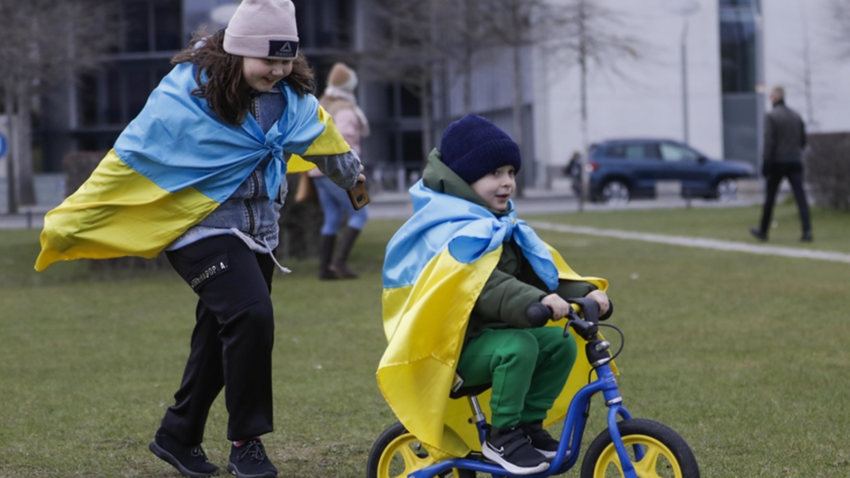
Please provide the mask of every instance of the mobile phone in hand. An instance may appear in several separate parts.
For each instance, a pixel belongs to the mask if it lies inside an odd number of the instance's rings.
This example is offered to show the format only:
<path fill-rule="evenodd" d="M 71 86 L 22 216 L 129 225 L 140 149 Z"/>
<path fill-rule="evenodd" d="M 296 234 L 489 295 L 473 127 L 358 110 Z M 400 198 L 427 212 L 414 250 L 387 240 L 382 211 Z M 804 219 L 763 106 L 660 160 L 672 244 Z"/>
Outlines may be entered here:
<path fill-rule="evenodd" d="M 352 205 L 355 210 L 360 210 L 370 202 L 370 199 L 365 187 L 365 182 L 357 182 L 356 186 L 352 189 L 346 191 Z"/>

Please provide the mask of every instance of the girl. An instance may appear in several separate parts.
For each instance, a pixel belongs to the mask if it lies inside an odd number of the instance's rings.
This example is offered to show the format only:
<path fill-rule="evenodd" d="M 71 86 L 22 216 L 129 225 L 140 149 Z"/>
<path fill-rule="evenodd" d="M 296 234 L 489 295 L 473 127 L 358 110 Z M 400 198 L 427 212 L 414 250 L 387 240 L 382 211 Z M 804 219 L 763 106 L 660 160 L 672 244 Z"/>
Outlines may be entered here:
<path fill-rule="evenodd" d="M 358 236 L 368 219 L 368 205 L 359 210 L 354 210 L 346 193 L 338 188 L 316 168 L 308 173 L 316 187 L 324 216 L 324 222 L 321 229 L 319 280 L 338 279 L 353 279 L 358 277 L 348 266 L 348 256 Z M 357 103 L 354 92 L 358 82 L 356 73 L 344 63 L 335 63 L 328 76 L 328 86 L 319 99 L 321 105 L 332 117 L 341 134 L 356 152 L 360 155 L 360 138 L 369 136 L 370 132 L 369 122 Z M 347 215 L 348 219 L 340 235 L 340 243 L 335 255 L 335 244 L 341 224 Z"/>
<path fill-rule="evenodd" d="M 138 117 L 124 130 L 111 151 L 80 190 L 47 215 L 36 270 L 42 270 L 57 260 L 138 255 L 151 258 L 164 249 L 172 266 L 199 297 L 190 354 L 174 404 L 166 412 L 149 450 L 188 477 L 213 476 L 219 468 L 208 462 L 201 445 L 208 411 L 223 387 L 229 418 L 227 436 L 233 442 L 226 470 L 241 478 L 276 477 L 277 470 L 267 457 L 260 436 L 273 431 L 272 360 L 274 316 L 270 294 L 278 235 L 278 213 L 286 193 L 285 172 L 310 168 L 295 155 L 308 156 L 332 182 L 348 190 L 364 179 L 360 162 L 311 93 L 314 79 L 304 57 L 299 54 L 294 7 L 290 0 L 243 0 L 226 29 L 199 41 L 174 57 L 175 68 L 163 79 Z"/>

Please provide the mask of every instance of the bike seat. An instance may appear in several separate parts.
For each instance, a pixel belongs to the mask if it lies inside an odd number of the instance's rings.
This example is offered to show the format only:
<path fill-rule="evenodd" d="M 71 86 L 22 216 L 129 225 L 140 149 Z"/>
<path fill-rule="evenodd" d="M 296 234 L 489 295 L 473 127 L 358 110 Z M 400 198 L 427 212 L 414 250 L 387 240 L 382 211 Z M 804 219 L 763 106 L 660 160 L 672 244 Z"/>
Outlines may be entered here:
<path fill-rule="evenodd" d="M 492 384 L 490 383 L 473 386 L 462 387 L 456 391 L 450 391 L 450 399 L 456 399 L 461 398 L 467 396 L 474 396 L 479 394 L 491 388 Z"/>

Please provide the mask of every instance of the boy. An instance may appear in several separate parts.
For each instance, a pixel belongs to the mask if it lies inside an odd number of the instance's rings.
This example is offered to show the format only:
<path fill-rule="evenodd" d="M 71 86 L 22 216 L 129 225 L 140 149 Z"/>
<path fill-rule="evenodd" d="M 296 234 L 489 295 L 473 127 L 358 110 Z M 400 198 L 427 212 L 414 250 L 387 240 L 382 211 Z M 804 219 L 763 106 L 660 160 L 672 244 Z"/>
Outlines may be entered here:
<path fill-rule="evenodd" d="M 470 386 L 492 383 L 490 427 L 481 448 L 484 456 L 514 474 L 530 474 L 545 471 L 559 444 L 543 429 L 543 422 L 565 385 L 577 353 L 575 341 L 558 327 L 535 327 L 525 318 L 528 305 L 539 301 L 553 309 L 553 320 L 566 316 L 570 306 L 564 298 L 588 296 L 600 304 L 600 314 L 606 319 L 611 310 L 604 279 L 578 277 L 524 222 L 517 219 L 510 200 L 515 188 L 515 175 L 522 165 L 518 147 L 505 132 L 480 116 L 469 115 L 447 127 L 439 151 L 433 150 L 421 181 L 411 188 L 415 213 L 388 244 L 384 269 L 384 325 L 390 343 L 378 371 L 379 386 L 399 419 L 438 459 L 459 454 L 451 436 L 433 414 L 449 415 L 448 394 L 455 371 Z"/>

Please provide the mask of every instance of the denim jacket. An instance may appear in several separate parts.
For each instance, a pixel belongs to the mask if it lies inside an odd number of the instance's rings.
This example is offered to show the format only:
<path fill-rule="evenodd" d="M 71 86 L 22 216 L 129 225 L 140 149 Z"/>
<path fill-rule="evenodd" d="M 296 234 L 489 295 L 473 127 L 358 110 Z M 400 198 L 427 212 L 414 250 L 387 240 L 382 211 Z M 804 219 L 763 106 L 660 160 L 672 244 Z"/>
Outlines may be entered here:
<path fill-rule="evenodd" d="M 208 237 L 225 234 L 237 235 L 245 241 L 248 246 L 260 253 L 269 253 L 277 247 L 279 232 L 279 211 L 286 197 L 288 185 L 283 181 L 278 195 L 272 202 L 268 196 L 264 174 L 264 170 L 271 158 L 267 157 L 237 189 L 231 196 L 202 221 L 189 229 L 168 246 L 165 250 L 175 250 Z M 312 156 L 305 158 L 314 163 L 329 178 L 340 187 L 347 189 L 354 187 L 360 172 L 360 159 L 353 150 L 345 154 L 322 156 Z M 268 93 L 255 93 L 250 111 L 265 133 L 280 118 L 286 107 L 286 99 L 277 87 Z M 284 154 L 285 160 L 289 159 L 290 154 Z"/>

